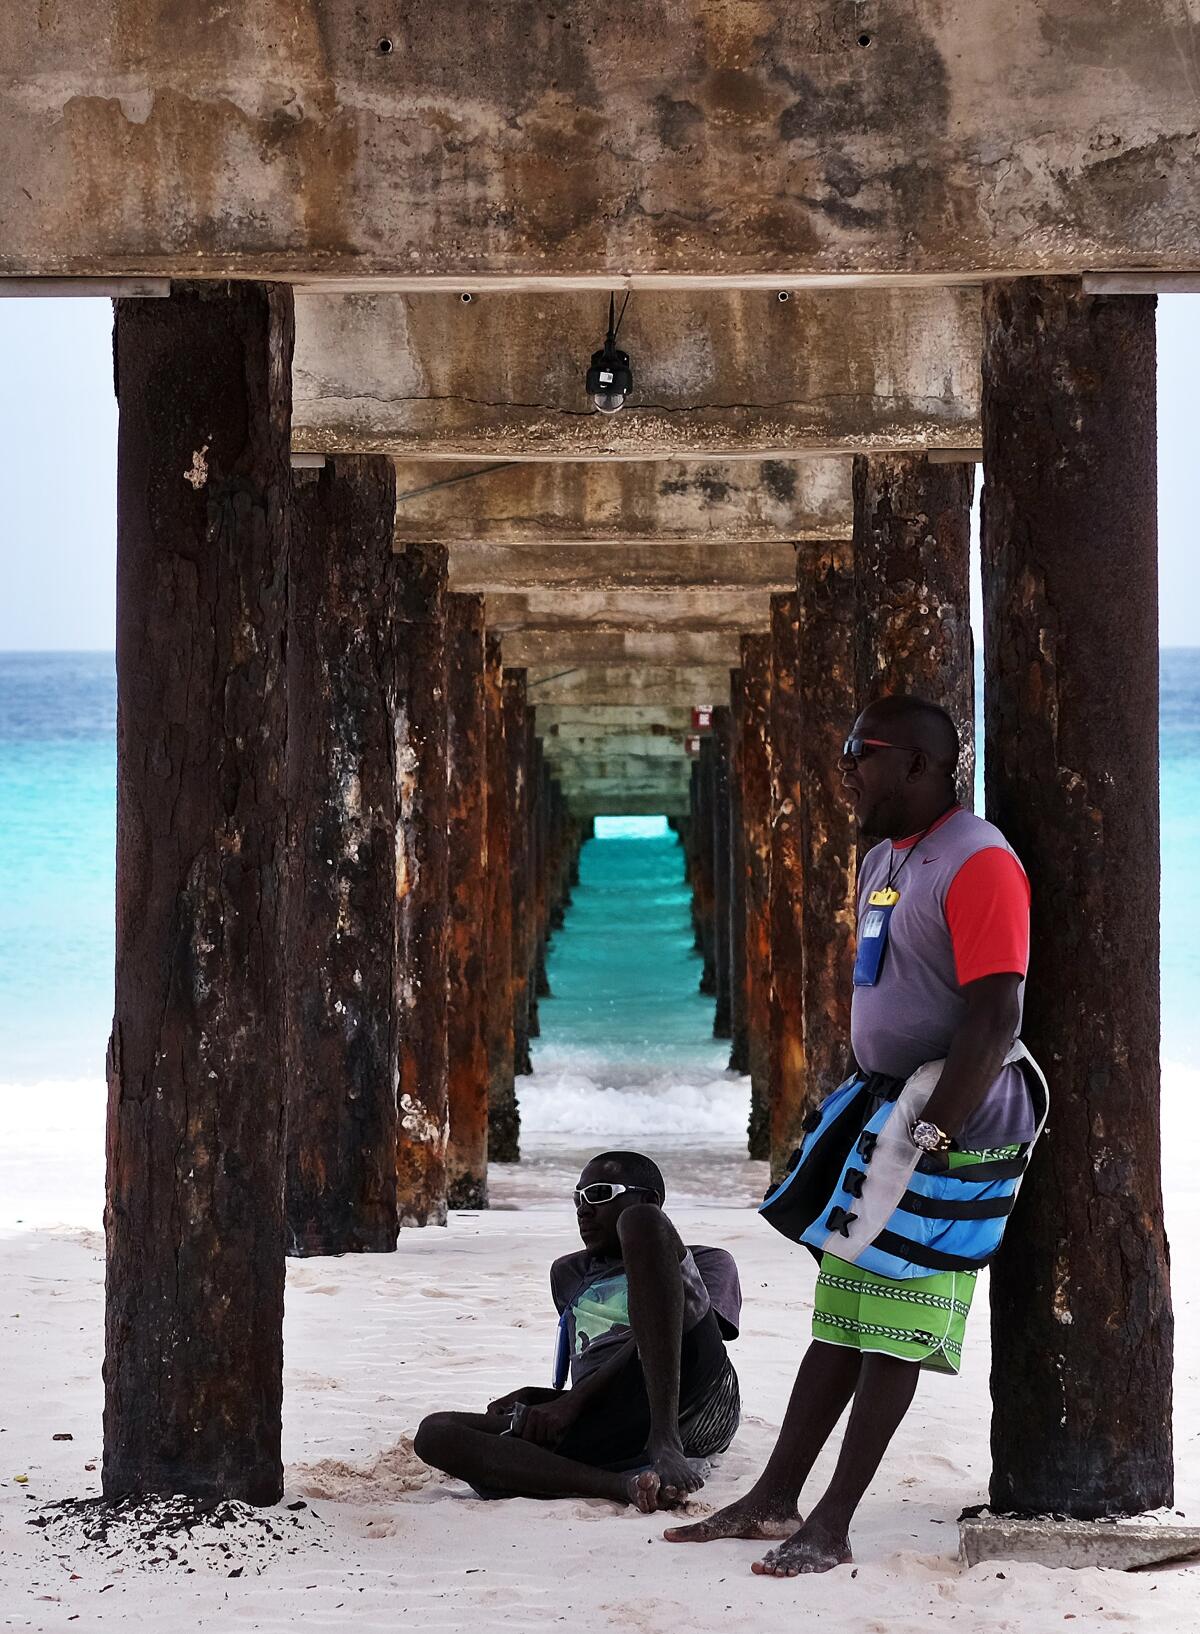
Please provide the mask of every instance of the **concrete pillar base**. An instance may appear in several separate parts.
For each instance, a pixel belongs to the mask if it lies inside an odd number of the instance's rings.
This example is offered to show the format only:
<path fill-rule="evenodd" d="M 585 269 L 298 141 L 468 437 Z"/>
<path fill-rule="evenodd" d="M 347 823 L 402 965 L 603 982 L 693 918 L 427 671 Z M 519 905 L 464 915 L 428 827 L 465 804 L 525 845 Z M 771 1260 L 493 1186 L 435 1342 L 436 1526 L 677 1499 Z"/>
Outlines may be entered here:
<path fill-rule="evenodd" d="M 1177 1526 L 1134 1518 L 1127 1521 L 1083 1521 L 1061 1518 L 1025 1518 L 985 1513 L 959 1519 L 960 1559 L 968 1568 L 988 1561 L 1018 1562 L 1063 1569 L 1101 1568 L 1130 1571 L 1200 1559 L 1200 1527 Z"/>

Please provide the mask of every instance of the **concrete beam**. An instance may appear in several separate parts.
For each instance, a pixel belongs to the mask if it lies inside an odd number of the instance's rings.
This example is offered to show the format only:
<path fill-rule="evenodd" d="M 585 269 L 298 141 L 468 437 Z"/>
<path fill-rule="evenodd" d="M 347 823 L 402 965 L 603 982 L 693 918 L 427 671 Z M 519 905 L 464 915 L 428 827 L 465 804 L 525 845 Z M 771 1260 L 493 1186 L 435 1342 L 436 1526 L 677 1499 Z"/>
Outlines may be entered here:
<path fill-rule="evenodd" d="M 556 775 L 566 790 L 576 790 L 582 787 L 607 787 L 617 792 L 643 794 L 648 790 L 663 792 L 683 791 L 687 788 L 691 774 L 691 761 L 681 756 L 679 763 L 627 764 L 618 759 L 608 763 L 598 762 L 593 766 L 581 765 L 556 769 Z"/>
<path fill-rule="evenodd" d="M 630 747 L 628 739 L 614 744 L 610 753 L 597 744 L 591 754 L 570 753 L 554 758 L 555 775 L 575 783 L 583 781 L 627 781 L 634 784 L 656 781 L 672 784 L 689 776 L 690 759 L 679 742 L 670 753 L 640 753 Z"/>
<path fill-rule="evenodd" d="M 573 736 L 603 735 L 613 731 L 644 731 L 655 735 L 674 734 L 681 737 L 692 729 L 691 706 L 665 705 L 657 707 L 596 704 L 545 704 L 537 702 L 537 730 L 548 740 L 552 737 L 567 738 Z"/>
<path fill-rule="evenodd" d="M 457 463 L 397 461 L 397 546 L 428 540 L 551 547 L 571 543 L 598 545 L 626 542 L 718 546 L 850 538 L 852 523 L 850 462 L 842 457 L 810 456 L 797 460 L 729 461 Z"/>
<path fill-rule="evenodd" d="M 379 452 L 424 459 L 585 460 L 786 456 L 808 451 L 902 451 L 979 443 L 980 295 L 973 288 L 879 289 L 797 291 L 784 303 L 772 291 L 646 292 L 632 296 L 620 327 L 620 345 L 631 357 L 636 388 L 620 414 L 599 414 L 585 395 L 584 375 L 592 352 L 604 339 L 608 302 L 595 294 L 487 294 L 466 304 L 452 294 L 312 296 L 298 298 L 292 425 L 295 448 L 328 452 Z"/>
<path fill-rule="evenodd" d="M 488 594 L 486 599 L 489 626 L 505 636 L 514 631 L 572 632 L 581 629 L 618 632 L 695 633 L 765 629 L 769 621 L 769 594 L 762 590 L 688 589 L 632 591 L 587 591 L 537 590 Z"/>
<path fill-rule="evenodd" d="M 546 758 L 555 764 L 578 768 L 601 762 L 638 766 L 650 763 L 676 763 L 686 758 L 683 732 L 655 734 L 644 731 L 614 731 L 581 735 L 550 734 L 543 737 Z"/>
<path fill-rule="evenodd" d="M 668 545 L 631 543 L 603 546 L 580 544 L 547 546 L 471 544 L 450 546 L 450 585 L 456 590 L 494 592 L 500 590 L 543 590 L 572 591 L 625 590 L 655 591 L 694 588 L 754 589 L 765 595 L 789 588 L 796 576 L 795 546 L 789 543 L 721 546 L 702 544 Z"/>
<path fill-rule="evenodd" d="M 573 630 L 519 629 L 506 631 L 502 638 L 505 667 L 596 665 L 605 666 L 717 666 L 725 670 L 737 662 L 740 638 L 737 631 L 637 631 L 579 627 Z"/>
<path fill-rule="evenodd" d="M 666 787 L 686 783 L 690 776 L 691 758 L 681 753 L 677 760 L 657 759 L 639 760 L 635 757 L 614 756 L 609 762 L 599 758 L 593 762 L 575 761 L 556 769 L 555 775 L 565 784 L 598 783 L 610 782 L 636 787 L 653 784 Z"/>
<path fill-rule="evenodd" d="M 929 276 L 1200 267 L 1200 172 L 1186 12 L 1153 0 L 1097 8 L 1087 0 L 979 0 L 967 7 L 926 0 L 869 13 L 836 0 L 665 0 L 653 7 L 617 0 L 598 14 L 579 0 L 513 0 L 481 17 L 474 0 L 418 0 L 377 15 L 352 0 L 272 0 L 205 10 L 82 0 L 69 7 L 8 6 L 0 106 L 0 273 L 15 275 L 151 275 L 425 281 L 484 288 L 487 278 L 612 279 L 641 274 L 796 280 L 851 272 Z"/>
<path fill-rule="evenodd" d="M 531 661 L 528 670 L 528 697 L 538 710 L 539 722 L 546 706 L 602 706 L 606 708 L 657 708 L 669 705 L 690 711 L 694 705 L 719 703 L 728 697 L 730 662 L 719 656 L 712 660 L 666 662 L 647 659 L 636 668 L 621 659 L 614 664 L 582 661 L 572 664 Z M 507 657 L 506 663 L 517 664 L 516 657 Z"/>
<path fill-rule="evenodd" d="M 69 278 L 0 278 L 0 298 L 93 298 L 129 299 L 134 298 L 168 298 L 171 293 L 171 279 L 129 278 Z"/>
<path fill-rule="evenodd" d="M 1179 273 L 1148 273 L 1142 272 L 1085 274 L 1082 281 L 1083 293 L 1103 296 L 1126 295 L 1192 294 L 1200 293 L 1200 270 Z"/>
<path fill-rule="evenodd" d="M 617 787 L 640 787 L 651 784 L 672 788 L 690 778 L 690 759 L 680 750 L 677 760 L 647 759 L 616 754 L 609 758 L 601 756 L 586 760 L 581 759 L 555 765 L 555 776 L 576 786 L 582 783 L 608 782 Z"/>
<path fill-rule="evenodd" d="M 651 787 L 644 790 L 616 790 L 605 786 L 592 788 L 582 787 L 568 791 L 564 789 L 569 805 L 576 815 L 605 816 L 628 816 L 661 815 L 684 818 L 688 813 L 688 797 L 686 788 L 680 790 Z"/>

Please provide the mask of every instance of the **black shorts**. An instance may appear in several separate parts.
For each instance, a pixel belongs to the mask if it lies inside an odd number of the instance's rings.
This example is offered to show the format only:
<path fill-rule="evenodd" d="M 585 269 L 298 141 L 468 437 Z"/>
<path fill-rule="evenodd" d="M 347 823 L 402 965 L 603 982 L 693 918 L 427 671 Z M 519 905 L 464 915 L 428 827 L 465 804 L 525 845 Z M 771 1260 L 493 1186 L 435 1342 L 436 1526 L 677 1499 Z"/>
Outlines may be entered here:
<path fill-rule="evenodd" d="M 736 1376 L 727 1355 L 715 1313 L 710 1309 L 697 1325 L 682 1336 L 680 1374 L 680 1430 L 685 1452 L 693 1456 L 708 1456 L 725 1451 L 736 1429 L 740 1410 Z M 635 1468 L 644 1463 L 650 1428 L 650 1410 L 641 1362 L 635 1351 L 600 1393 L 587 1406 L 554 1449 L 558 1454 L 598 1468 L 618 1469 Z"/>

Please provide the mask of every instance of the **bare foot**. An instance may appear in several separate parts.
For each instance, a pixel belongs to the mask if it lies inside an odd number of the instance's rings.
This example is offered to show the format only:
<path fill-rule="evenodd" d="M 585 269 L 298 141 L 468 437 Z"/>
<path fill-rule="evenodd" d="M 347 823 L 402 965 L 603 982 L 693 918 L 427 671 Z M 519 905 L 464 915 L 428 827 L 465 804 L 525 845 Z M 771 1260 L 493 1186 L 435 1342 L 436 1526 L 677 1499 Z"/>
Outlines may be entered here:
<path fill-rule="evenodd" d="M 703 1486 L 710 1467 L 705 1460 L 688 1458 L 681 1447 L 653 1447 L 649 1449 L 652 1468 L 659 1478 L 661 1484 L 657 1502 L 659 1508 L 672 1508 L 684 1503 L 691 1494 Z"/>
<path fill-rule="evenodd" d="M 790 1508 L 748 1495 L 698 1522 L 686 1526 L 670 1528 L 663 1534 L 666 1541 L 703 1543 L 725 1539 L 765 1540 L 788 1537 L 801 1519 L 794 1508 Z"/>
<path fill-rule="evenodd" d="M 629 1503 L 645 1514 L 652 1514 L 659 1506 L 661 1479 L 655 1470 L 647 1470 L 627 1478 L 626 1489 Z"/>
<path fill-rule="evenodd" d="M 851 1561 L 852 1555 L 848 1539 L 844 1534 L 837 1535 L 810 1521 L 779 1547 L 768 1552 L 762 1560 L 753 1563 L 752 1570 L 755 1574 L 785 1577 L 825 1572 L 837 1566 Z"/>

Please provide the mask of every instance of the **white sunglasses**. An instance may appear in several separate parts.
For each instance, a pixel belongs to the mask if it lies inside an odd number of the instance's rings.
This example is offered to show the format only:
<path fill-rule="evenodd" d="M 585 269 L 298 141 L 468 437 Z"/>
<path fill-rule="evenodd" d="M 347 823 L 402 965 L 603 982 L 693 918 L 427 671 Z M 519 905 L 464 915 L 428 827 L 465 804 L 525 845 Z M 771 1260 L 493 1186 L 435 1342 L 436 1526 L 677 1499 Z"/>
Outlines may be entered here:
<path fill-rule="evenodd" d="M 622 1193 L 635 1191 L 646 1192 L 648 1188 L 628 1185 L 623 1183 L 595 1182 L 574 1190 L 573 1199 L 576 1210 L 585 1202 L 592 1206 L 599 1206 L 609 1202 Z"/>

